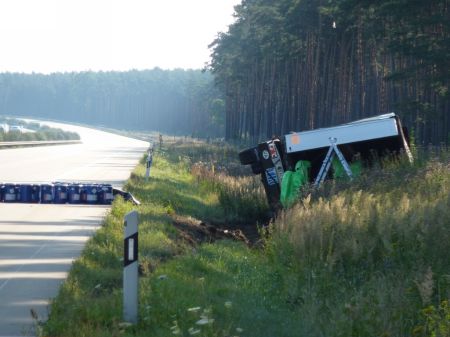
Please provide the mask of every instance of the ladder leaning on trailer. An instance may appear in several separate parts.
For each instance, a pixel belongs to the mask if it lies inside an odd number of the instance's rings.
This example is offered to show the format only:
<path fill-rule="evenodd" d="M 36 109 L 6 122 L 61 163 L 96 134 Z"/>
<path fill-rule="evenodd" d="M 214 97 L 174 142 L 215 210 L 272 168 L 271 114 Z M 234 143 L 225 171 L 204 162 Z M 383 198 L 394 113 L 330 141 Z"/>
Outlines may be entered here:
<path fill-rule="evenodd" d="M 331 137 L 329 138 L 330 146 L 317 176 L 314 183 L 314 186 L 317 187 L 322 183 L 327 175 L 335 155 L 337 156 L 349 178 L 353 180 L 353 175 L 350 166 L 339 149 L 336 144 L 338 139 Z"/>

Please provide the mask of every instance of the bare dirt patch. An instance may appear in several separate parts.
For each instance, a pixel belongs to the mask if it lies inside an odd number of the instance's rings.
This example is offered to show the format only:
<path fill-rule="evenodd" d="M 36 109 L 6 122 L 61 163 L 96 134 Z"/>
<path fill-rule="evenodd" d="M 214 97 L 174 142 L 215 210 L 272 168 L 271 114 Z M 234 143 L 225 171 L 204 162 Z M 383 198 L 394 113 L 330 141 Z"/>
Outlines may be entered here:
<path fill-rule="evenodd" d="M 248 245 L 252 246 L 259 241 L 260 238 L 257 227 L 253 225 L 226 224 L 205 222 L 191 217 L 185 217 L 178 215 L 172 215 L 172 224 L 177 228 L 179 234 L 182 239 L 190 244 L 195 245 L 207 242 L 208 243 L 214 242 L 218 240 L 229 239 L 243 242 Z"/>

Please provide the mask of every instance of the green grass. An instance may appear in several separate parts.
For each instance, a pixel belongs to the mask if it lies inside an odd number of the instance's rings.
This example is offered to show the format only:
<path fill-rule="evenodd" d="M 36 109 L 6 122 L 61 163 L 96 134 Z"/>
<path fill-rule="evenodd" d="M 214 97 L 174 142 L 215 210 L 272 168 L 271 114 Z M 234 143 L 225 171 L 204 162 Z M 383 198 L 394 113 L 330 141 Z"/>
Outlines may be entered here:
<path fill-rule="evenodd" d="M 126 186 L 143 204 L 136 208 L 139 212 L 139 242 L 141 270 L 143 274 L 140 291 L 143 297 L 147 291 L 150 280 L 158 275 L 167 261 L 182 256 L 188 256 L 192 249 L 197 249 L 188 244 L 173 225 L 174 218 L 181 219 L 198 219 L 202 221 L 220 221 L 225 218 L 237 216 L 229 213 L 219 201 L 221 183 L 213 181 L 212 176 L 204 178 L 191 174 L 191 160 L 197 160 L 194 154 L 189 161 L 184 152 L 184 146 L 175 145 L 168 149 L 156 152 L 148 183 L 144 178 L 145 168 L 143 159 L 132 175 Z M 52 304 L 52 313 L 49 321 L 44 325 L 43 335 L 54 336 L 111 336 L 121 331 L 121 296 L 123 221 L 123 216 L 133 208 L 130 204 L 119 199 L 114 202 L 112 210 L 105 220 L 103 226 L 87 244 L 80 259 L 75 262 L 68 279 L 62 287 L 59 295 Z M 148 329 L 146 322 L 142 319 L 139 328 Z M 214 166 L 219 157 L 209 156 Z M 146 305 L 141 303 L 141 312 L 145 312 Z M 259 195 L 259 200 L 263 200 L 263 195 Z"/>
<path fill-rule="evenodd" d="M 81 258 L 75 262 L 69 277 L 53 304 L 50 319 L 43 328 L 44 336 L 224 336 L 450 336 L 450 254 L 450 157 L 447 151 L 417 161 L 415 165 L 403 163 L 385 163 L 383 170 L 375 169 L 352 182 L 330 182 L 289 210 L 282 213 L 266 231 L 263 247 L 250 248 L 242 243 L 224 240 L 198 245 L 189 244 L 173 224 L 174 219 L 196 219 L 215 222 L 262 223 L 267 212 L 261 187 L 255 178 L 243 175 L 236 165 L 236 151 L 215 145 L 174 143 L 155 154 L 151 180 L 145 182 L 143 161 L 134 172 L 126 187 L 143 203 L 137 208 L 140 214 L 140 260 L 141 264 L 139 322 L 137 326 L 125 328 L 122 324 L 121 290 L 123 217 L 133 207 L 122 200 L 116 200 L 103 226 L 88 243 Z"/>

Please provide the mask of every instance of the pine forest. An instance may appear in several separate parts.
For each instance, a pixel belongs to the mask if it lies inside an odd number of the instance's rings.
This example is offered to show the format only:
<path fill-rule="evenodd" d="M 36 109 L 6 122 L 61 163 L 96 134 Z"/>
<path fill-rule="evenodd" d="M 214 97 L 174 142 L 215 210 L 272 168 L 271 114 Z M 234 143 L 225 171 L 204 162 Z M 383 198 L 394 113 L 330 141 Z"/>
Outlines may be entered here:
<path fill-rule="evenodd" d="M 450 133 L 450 25 L 449 0 L 385 0 L 379 1 L 355 0 L 244 0 L 236 9 L 236 20 L 227 33 L 221 34 L 211 45 L 213 56 L 211 68 L 226 97 L 226 137 L 256 141 L 290 132 L 322 127 L 389 112 L 396 112 L 413 132 L 417 143 L 449 143 Z"/>

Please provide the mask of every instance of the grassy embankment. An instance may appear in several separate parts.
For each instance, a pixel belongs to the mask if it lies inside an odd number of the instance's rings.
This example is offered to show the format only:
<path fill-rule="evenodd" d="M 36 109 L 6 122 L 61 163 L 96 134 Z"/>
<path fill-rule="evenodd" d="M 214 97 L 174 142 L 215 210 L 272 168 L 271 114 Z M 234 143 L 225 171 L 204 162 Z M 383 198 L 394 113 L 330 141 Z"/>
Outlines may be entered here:
<path fill-rule="evenodd" d="M 0 123 L 7 123 L 10 125 L 16 125 L 21 126 L 35 132 L 23 132 L 11 131 L 6 133 L 0 130 L 0 142 L 25 141 L 42 141 L 65 140 L 79 140 L 80 136 L 74 132 L 66 131 L 56 128 L 51 128 L 47 126 L 42 126 L 38 123 L 30 122 L 26 122 L 22 120 L 13 119 L 0 117 Z"/>
<path fill-rule="evenodd" d="M 235 223 L 246 224 L 265 217 L 267 211 L 258 179 L 247 177 L 234 178 L 218 170 L 212 172 L 210 162 L 215 161 L 228 162 L 237 155 L 231 149 L 207 145 L 175 145 L 155 154 L 151 180 L 145 183 L 143 162 L 134 172 L 126 187 L 144 203 L 137 208 L 140 213 L 140 251 L 142 275 L 140 279 L 140 319 L 137 327 L 125 327 L 121 323 L 122 223 L 123 215 L 134 207 L 121 201 L 116 201 L 104 225 L 87 245 L 82 257 L 74 264 L 70 275 L 53 304 L 50 320 L 44 327 L 44 335 L 57 336 L 309 336 L 448 336 L 450 321 L 450 172 L 450 157 L 448 152 L 417 161 L 413 166 L 403 163 L 386 165 L 383 170 L 375 169 L 353 182 L 331 182 L 296 206 L 282 214 L 271 227 L 264 244 L 251 248 L 241 242 L 226 240 L 196 244 L 196 229 L 204 227 L 196 219 L 216 224 Z"/>

